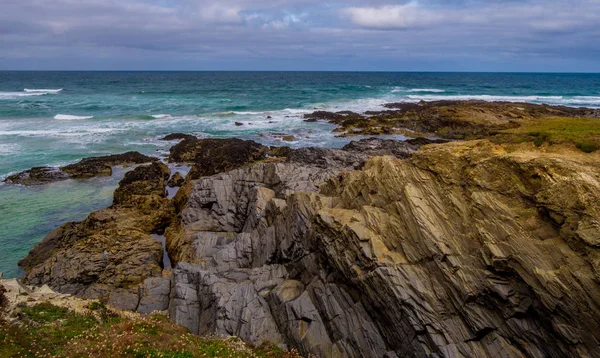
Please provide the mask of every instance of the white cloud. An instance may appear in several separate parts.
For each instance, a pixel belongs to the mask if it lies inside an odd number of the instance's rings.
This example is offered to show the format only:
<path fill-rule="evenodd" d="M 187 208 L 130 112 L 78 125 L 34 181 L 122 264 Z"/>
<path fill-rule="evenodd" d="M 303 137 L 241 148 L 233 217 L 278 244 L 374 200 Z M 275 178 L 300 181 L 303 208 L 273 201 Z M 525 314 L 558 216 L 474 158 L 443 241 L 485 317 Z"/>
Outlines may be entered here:
<path fill-rule="evenodd" d="M 427 26 L 443 19 L 444 15 L 422 8 L 417 2 L 412 2 L 407 4 L 395 6 L 391 5 L 379 7 L 352 7 L 344 9 L 343 12 L 350 17 L 351 21 L 357 25 L 368 28 L 383 29 L 404 29 L 423 26 Z"/>

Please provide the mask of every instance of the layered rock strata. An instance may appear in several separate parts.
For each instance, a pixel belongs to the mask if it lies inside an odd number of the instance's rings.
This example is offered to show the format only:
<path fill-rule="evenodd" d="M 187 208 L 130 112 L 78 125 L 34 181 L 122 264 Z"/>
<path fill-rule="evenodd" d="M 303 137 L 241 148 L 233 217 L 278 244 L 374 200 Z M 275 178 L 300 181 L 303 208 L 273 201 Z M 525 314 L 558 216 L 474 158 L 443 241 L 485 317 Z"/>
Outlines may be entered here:
<path fill-rule="evenodd" d="M 545 153 L 533 147 L 508 147 L 480 141 L 429 146 L 414 154 L 410 161 L 381 157 L 372 158 L 361 171 L 338 172 L 298 163 L 263 163 L 195 181 L 181 215 L 180 227 L 169 242 L 179 262 L 174 272 L 170 318 L 200 334 L 233 334 L 253 343 L 269 340 L 324 357 L 529 357 L 600 356 L 600 288 L 598 284 L 600 261 L 600 172 L 597 155 Z M 347 170 L 352 168 L 341 164 L 337 169 Z"/>
<path fill-rule="evenodd" d="M 532 144 L 494 144 L 486 140 L 428 145 L 413 153 L 413 146 L 429 144 L 425 139 L 403 144 L 371 139 L 351 144 L 345 150 L 306 148 L 296 150 L 263 147 L 252 142 L 185 139 L 171 155 L 196 166 L 196 176 L 188 176 L 171 202 L 164 196 L 169 172 L 161 162 L 129 172 L 115 193 L 113 207 L 94 213 L 83 222 L 67 224 L 52 233 L 21 263 L 27 271 L 24 281 L 84 297 L 100 298 L 117 307 L 144 312 L 168 309 L 171 319 L 198 334 L 236 335 L 255 345 L 267 341 L 323 357 L 599 357 L 600 317 L 600 154 L 578 152 L 566 147 L 537 148 Z M 165 228 L 166 246 L 175 267 L 171 278 L 161 267 L 162 248 L 149 234 L 161 234 Z M 273 149 L 281 155 L 276 159 L 265 158 Z M 223 164 L 210 163 L 211 156 L 225 160 Z"/>

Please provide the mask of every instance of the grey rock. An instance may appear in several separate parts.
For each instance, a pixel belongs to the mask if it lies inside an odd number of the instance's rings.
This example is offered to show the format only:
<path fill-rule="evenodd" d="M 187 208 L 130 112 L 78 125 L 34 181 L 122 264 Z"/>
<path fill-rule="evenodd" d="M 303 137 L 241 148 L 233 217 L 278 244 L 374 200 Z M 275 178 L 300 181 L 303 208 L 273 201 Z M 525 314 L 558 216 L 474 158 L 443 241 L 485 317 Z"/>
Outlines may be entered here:
<path fill-rule="evenodd" d="M 416 144 L 412 144 L 407 141 L 403 141 L 388 139 L 382 139 L 373 137 L 356 141 L 352 141 L 344 146 L 342 149 L 348 151 L 361 153 L 373 156 L 389 155 L 401 158 L 409 158 L 414 151 L 418 150 L 420 146 Z"/>
<path fill-rule="evenodd" d="M 170 300 L 171 282 L 171 278 L 150 278 L 145 280 L 140 290 L 140 300 L 136 311 L 143 314 L 148 314 L 157 311 L 163 311 L 168 309 Z"/>

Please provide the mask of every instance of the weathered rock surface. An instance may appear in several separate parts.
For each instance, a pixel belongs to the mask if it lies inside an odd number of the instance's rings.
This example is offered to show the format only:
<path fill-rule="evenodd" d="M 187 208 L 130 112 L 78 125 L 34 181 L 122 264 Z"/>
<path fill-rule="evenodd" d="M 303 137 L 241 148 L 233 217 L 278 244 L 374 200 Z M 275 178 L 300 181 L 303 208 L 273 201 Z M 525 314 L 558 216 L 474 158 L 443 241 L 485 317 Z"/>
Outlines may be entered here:
<path fill-rule="evenodd" d="M 413 154 L 409 161 L 383 157 L 370 159 L 362 170 L 343 173 L 300 162 L 262 163 L 194 181 L 177 227 L 167 230 L 168 243 L 179 263 L 174 271 L 170 317 L 197 333 L 232 334 L 254 343 L 268 340 L 323 357 L 600 357 L 600 163 L 598 154 L 543 152 L 532 146 L 510 147 L 479 141 L 429 146 Z M 338 168 L 354 168 L 343 160 Z"/>
<path fill-rule="evenodd" d="M 98 157 L 86 158 L 77 163 L 58 168 L 52 167 L 37 167 L 9 176 L 4 181 L 11 184 L 32 185 L 40 185 L 71 178 L 78 179 L 83 179 L 100 176 L 110 176 L 112 173 L 112 166 L 121 165 L 128 166 L 153 162 L 159 159 L 143 155 L 138 152 L 127 152 L 127 153 Z"/>
<path fill-rule="evenodd" d="M 170 222 L 174 214 L 172 206 L 165 194 L 165 186 L 170 173 L 168 167 L 162 163 L 156 162 L 146 166 L 141 166 L 126 174 L 115 193 L 113 205 L 106 209 L 95 212 L 82 222 L 65 224 L 49 234 L 19 263 L 26 271 L 23 283 L 40 286 L 45 284 L 62 293 L 74 294 L 80 297 L 102 299 L 119 308 L 136 310 L 139 300 L 138 286 L 147 278 L 161 277 L 163 251 L 160 243 L 149 236 L 153 233 L 162 231 Z"/>

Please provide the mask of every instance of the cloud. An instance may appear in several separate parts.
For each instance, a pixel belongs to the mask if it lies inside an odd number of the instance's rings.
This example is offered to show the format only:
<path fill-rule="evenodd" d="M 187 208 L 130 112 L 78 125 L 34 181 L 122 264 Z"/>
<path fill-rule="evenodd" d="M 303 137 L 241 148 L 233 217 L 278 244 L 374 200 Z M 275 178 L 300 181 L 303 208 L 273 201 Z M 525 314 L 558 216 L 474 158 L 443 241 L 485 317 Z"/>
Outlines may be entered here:
<path fill-rule="evenodd" d="M 600 0 L 513 0 L 507 1 L 453 0 L 416 0 L 402 4 L 391 0 L 346 0 L 342 3 L 314 0 L 124 0 L 3 0 L 0 15 L 0 69 L 71 69 L 133 68 L 138 69 L 364 69 L 373 70 L 530 69 L 535 62 L 552 63 L 565 70 L 600 69 L 597 59 L 600 54 Z"/>
<path fill-rule="evenodd" d="M 368 28 L 383 29 L 404 29 L 418 27 L 429 26 L 443 19 L 443 15 L 420 7 L 415 1 L 404 5 L 373 7 L 350 7 L 342 10 L 343 13 L 349 16 L 352 22 L 357 25 Z"/>

